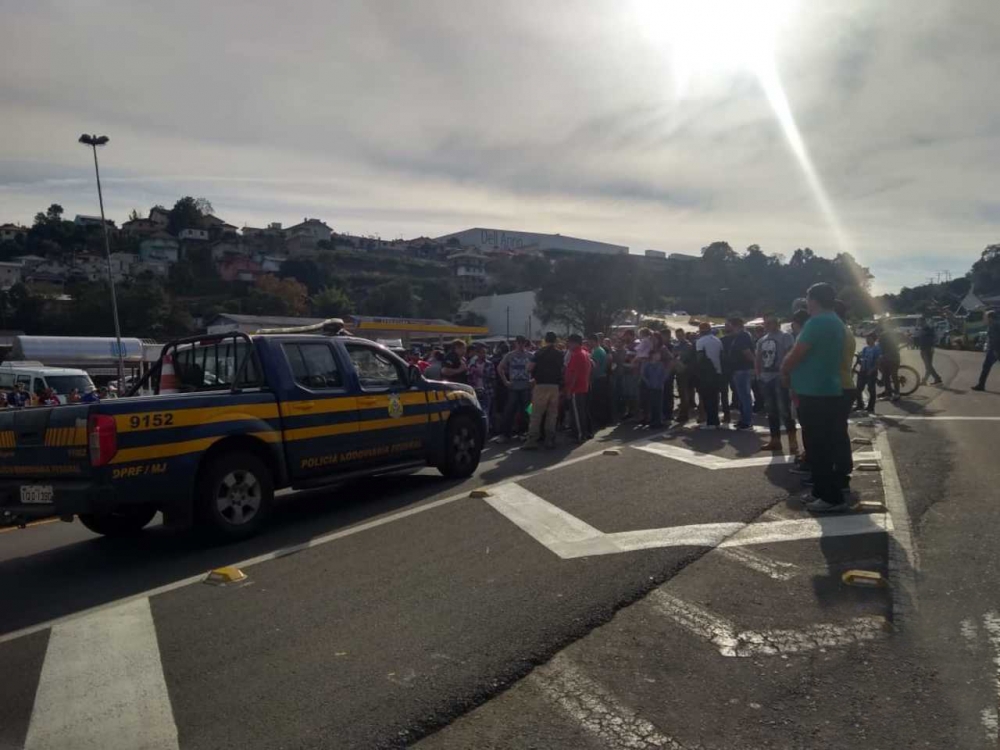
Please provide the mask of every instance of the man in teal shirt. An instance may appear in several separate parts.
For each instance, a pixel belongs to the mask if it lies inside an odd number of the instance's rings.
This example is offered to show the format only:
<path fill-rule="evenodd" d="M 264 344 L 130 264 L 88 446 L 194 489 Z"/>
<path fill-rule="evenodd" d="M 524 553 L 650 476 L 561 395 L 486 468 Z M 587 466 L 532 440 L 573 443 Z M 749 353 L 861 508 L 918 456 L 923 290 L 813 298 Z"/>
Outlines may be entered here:
<path fill-rule="evenodd" d="M 813 480 L 813 499 L 805 505 L 809 511 L 822 513 L 845 512 L 848 507 L 834 477 L 834 468 L 837 452 L 837 425 L 843 393 L 841 367 L 846 329 L 834 311 L 835 291 L 828 283 L 819 283 L 808 288 L 807 299 L 810 316 L 791 351 L 782 363 L 781 374 L 785 383 L 789 382 L 798 399 L 798 412 L 803 434 L 803 440 Z"/>

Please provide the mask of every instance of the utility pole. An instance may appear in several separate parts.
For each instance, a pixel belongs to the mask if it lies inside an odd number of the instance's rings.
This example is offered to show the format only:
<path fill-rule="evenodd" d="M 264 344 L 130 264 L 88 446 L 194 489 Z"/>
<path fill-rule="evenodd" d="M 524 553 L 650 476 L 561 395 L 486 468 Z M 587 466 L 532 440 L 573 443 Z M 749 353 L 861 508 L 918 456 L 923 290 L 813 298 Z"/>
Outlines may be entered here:
<path fill-rule="evenodd" d="M 114 324 L 117 346 L 118 374 L 118 390 L 119 396 L 123 391 L 125 386 L 124 365 L 124 354 L 122 344 L 114 278 L 112 268 L 108 227 L 105 217 L 96 147 L 105 145 L 110 139 L 106 136 L 101 136 L 84 134 L 79 137 L 79 142 L 92 148 L 93 153 L 100 209 L 101 221 L 105 247 Z"/>

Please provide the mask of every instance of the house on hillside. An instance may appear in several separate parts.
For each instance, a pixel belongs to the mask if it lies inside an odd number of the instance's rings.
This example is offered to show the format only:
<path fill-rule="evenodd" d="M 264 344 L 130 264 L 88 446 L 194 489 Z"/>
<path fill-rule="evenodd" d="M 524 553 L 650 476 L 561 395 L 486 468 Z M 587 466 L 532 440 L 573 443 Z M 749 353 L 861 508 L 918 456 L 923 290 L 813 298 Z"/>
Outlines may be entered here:
<path fill-rule="evenodd" d="M 216 264 L 221 279 L 228 282 L 237 281 L 252 283 L 264 272 L 260 265 L 250 258 L 243 255 L 228 255 Z"/>
<path fill-rule="evenodd" d="M 155 206 L 150 209 L 148 220 L 161 229 L 164 229 L 168 226 L 170 211 L 160 206 Z"/>
<path fill-rule="evenodd" d="M 213 215 L 209 214 L 203 216 L 201 220 L 201 228 L 207 231 L 210 239 L 217 239 L 231 235 L 236 236 L 238 228 Z"/>
<path fill-rule="evenodd" d="M 22 281 L 23 266 L 19 263 L 13 262 L 0 262 L 0 289 L 5 291 Z"/>
<path fill-rule="evenodd" d="M 212 259 L 217 262 L 228 256 L 248 256 L 251 254 L 249 249 L 239 237 L 219 240 L 210 244 Z"/>
<path fill-rule="evenodd" d="M 80 215 L 76 215 L 74 221 L 75 225 L 86 229 L 95 228 L 100 228 L 102 224 L 101 216 Z M 110 233 L 116 233 L 118 230 L 113 220 L 104 220 Z"/>
<path fill-rule="evenodd" d="M 289 255 L 294 256 L 311 255 L 315 253 L 319 242 L 324 241 L 330 242 L 332 234 L 332 229 L 321 220 L 305 218 L 302 222 L 284 230 L 285 243 Z"/>
<path fill-rule="evenodd" d="M 177 262 L 180 244 L 178 240 L 168 233 L 162 231 L 141 241 L 139 247 L 139 255 L 142 261 L 158 261 L 172 264 Z"/>
<path fill-rule="evenodd" d="M 13 242 L 17 240 L 18 235 L 26 235 L 28 228 L 8 223 L 6 224 L 0 225 L 0 242 Z"/>
<path fill-rule="evenodd" d="M 487 285 L 486 263 L 488 258 L 481 254 L 469 251 L 456 253 L 447 257 L 447 263 L 455 280 L 459 293 L 463 300 L 469 300 L 484 293 Z"/>
<path fill-rule="evenodd" d="M 127 236 L 142 237 L 150 236 L 163 228 L 157 223 L 149 219 L 138 218 L 127 221 L 122 224 L 121 232 Z"/>
<path fill-rule="evenodd" d="M 187 228 L 179 230 L 178 239 L 182 241 L 192 241 L 197 242 L 209 240 L 209 232 L 207 229 L 197 228 Z"/>

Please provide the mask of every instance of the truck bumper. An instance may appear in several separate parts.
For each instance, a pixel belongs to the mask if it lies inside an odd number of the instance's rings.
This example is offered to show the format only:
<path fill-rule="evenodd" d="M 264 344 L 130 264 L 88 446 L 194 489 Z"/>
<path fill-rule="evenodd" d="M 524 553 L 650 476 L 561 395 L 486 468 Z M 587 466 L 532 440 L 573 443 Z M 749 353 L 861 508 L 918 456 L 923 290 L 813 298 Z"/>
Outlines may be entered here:
<path fill-rule="evenodd" d="M 112 487 L 97 484 L 91 481 L 66 481 L 36 482 L 26 481 L 0 481 L 0 522 L 4 519 L 31 519 L 54 516 L 69 516 L 81 514 L 98 514 L 109 511 L 113 507 L 122 503 L 122 499 L 117 497 Z M 22 503 L 21 498 L 21 486 L 36 485 L 51 486 L 53 493 L 51 502 L 37 503 Z"/>

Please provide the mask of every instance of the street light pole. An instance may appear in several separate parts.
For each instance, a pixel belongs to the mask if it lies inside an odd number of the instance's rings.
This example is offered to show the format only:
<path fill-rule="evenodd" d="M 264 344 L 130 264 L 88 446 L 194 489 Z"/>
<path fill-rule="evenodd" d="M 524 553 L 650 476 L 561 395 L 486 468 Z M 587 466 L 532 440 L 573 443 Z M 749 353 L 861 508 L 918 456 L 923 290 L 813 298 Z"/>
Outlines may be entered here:
<path fill-rule="evenodd" d="M 108 228 L 104 213 L 103 200 L 99 171 L 98 159 L 96 150 L 98 146 L 104 146 L 110 139 L 106 136 L 101 136 L 82 134 L 79 139 L 80 143 L 91 146 L 93 153 L 102 227 L 105 247 L 114 324 L 117 346 L 118 372 L 118 394 L 122 393 L 125 386 L 124 363 L 124 357 L 117 304 L 115 284 L 112 268 Z"/>

